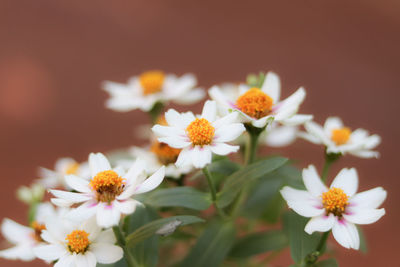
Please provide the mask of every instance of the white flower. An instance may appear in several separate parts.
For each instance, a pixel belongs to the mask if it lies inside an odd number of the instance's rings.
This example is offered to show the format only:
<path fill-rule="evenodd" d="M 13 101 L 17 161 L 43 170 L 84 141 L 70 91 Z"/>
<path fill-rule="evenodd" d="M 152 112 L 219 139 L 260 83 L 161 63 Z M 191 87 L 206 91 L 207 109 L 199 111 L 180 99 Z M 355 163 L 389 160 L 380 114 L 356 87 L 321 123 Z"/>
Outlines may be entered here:
<path fill-rule="evenodd" d="M 114 245 L 116 240 L 111 228 L 102 232 L 100 227 L 96 224 L 95 219 L 91 219 L 83 223 L 78 224 L 70 223 L 64 219 L 60 221 L 56 219 L 50 218 L 46 223 L 46 227 L 41 236 L 47 242 L 35 247 L 33 251 L 37 257 L 48 262 L 57 261 L 53 267 L 68 267 L 72 266 L 83 267 L 94 267 L 97 263 L 108 264 L 113 263 L 121 259 L 123 255 L 123 250 L 118 246 Z"/>
<path fill-rule="evenodd" d="M 164 143 L 161 143 L 155 140 L 150 148 L 146 148 L 134 147 L 130 148 L 130 153 L 136 158 L 142 159 L 145 164 L 146 173 L 153 173 L 165 164 L 165 176 L 172 178 L 179 178 L 183 175 L 191 172 L 192 168 L 191 166 L 186 166 L 178 167 L 174 164 L 176 161 L 182 149 L 173 148 Z"/>
<path fill-rule="evenodd" d="M 1 226 L 1 230 L 4 237 L 11 243 L 16 246 L 0 251 L 0 257 L 12 260 L 16 260 L 17 259 L 25 261 L 30 261 L 36 258 L 33 252 L 33 248 L 39 245 L 43 241 L 40 235 L 44 228 L 45 230 L 44 223 L 45 220 L 51 217 L 57 216 L 55 211 L 50 203 L 43 203 L 38 206 L 35 218 L 30 227 L 24 226 L 12 220 L 5 218 Z"/>
<path fill-rule="evenodd" d="M 103 86 L 104 90 L 110 94 L 110 99 L 107 100 L 106 105 L 109 108 L 116 111 L 124 112 L 136 109 L 140 109 L 143 111 L 150 111 L 157 102 L 165 103 L 171 101 L 180 104 L 192 104 L 202 99 L 205 94 L 203 90 L 199 88 L 195 88 L 197 81 L 194 75 L 190 74 L 186 74 L 181 77 L 178 77 L 172 74 L 166 74 L 161 71 L 149 71 L 141 74 L 141 75 L 132 77 L 127 84 L 123 84 L 114 82 L 106 81 Z"/>
<path fill-rule="evenodd" d="M 56 161 L 55 166 L 53 171 L 49 169 L 41 167 L 39 169 L 39 178 L 38 183 L 42 184 L 46 188 L 55 188 L 60 187 L 70 189 L 65 182 L 65 175 L 73 174 L 81 177 L 88 178 L 90 173 L 88 166 L 86 162 L 80 164 L 72 158 L 61 158 Z"/>
<path fill-rule="evenodd" d="M 326 145 L 327 153 L 332 153 L 351 154 L 355 156 L 365 158 L 378 157 L 379 153 L 375 151 L 370 151 L 380 144 L 381 140 L 380 136 L 376 135 L 369 136 L 369 133 L 363 129 L 358 129 L 352 132 L 348 127 L 344 127 L 343 123 L 339 117 L 328 117 L 323 127 L 314 122 L 308 122 L 304 125 L 308 133 L 300 133 L 299 136 L 313 143 Z"/>
<path fill-rule="evenodd" d="M 56 198 L 50 199 L 55 205 L 67 207 L 77 203 L 83 203 L 78 207 L 70 211 L 66 216 L 72 219 L 81 220 L 87 219 L 92 216 L 96 215 L 98 224 L 103 227 L 110 227 L 118 224 L 122 214 L 130 214 L 134 212 L 137 204 L 141 203 L 130 198 L 134 195 L 144 193 L 154 189 L 163 181 L 165 170 L 163 166 L 155 173 L 147 179 L 145 173 L 142 160 L 137 160 L 130 169 L 126 173 L 120 168 L 112 169 L 108 160 L 103 154 L 99 153 L 96 154 L 92 153 L 89 157 L 89 164 L 91 171 L 91 181 L 74 175 L 70 175 L 66 176 L 66 183 L 78 193 L 69 192 L 58 190 L 49 190 Z"/>
<path fill-rule="evenodd" d="M 339 244 L 346 248 L 359 249 L 360 241 L 358 232 L 355 224 L 370 224 L 375 222 L 381 218 L 385 213 L 385 208 L 378 209 L 385 199 L 387 194 L 383 188 L 379 187 L 356 194 L 358 186 L 358 176 L 355 168 L 347 169 L 342 169 L 333 181 L 329 189 L 323 184 L 314 166 L 310 165 L 308 168 L 303 170 L 303 181 L 307 191 L 294 189 L 287 186 L 281 190 L 282 197 L 287 201 L 289 207 L 302 216 L 311 218 L 304 229 L 309 235 L 316 231 L 321 232 L 332 230 L 333 235 Z"/>
<path fill-rule="evenodd" d="M 212 153 L 220 155 L 225 155 L 237 151 L 240 147 L 226 144 L 241 135 L 245 130 L 243 124 L 235 122 L 237 118 L 237 113 L 232 113 L 217 120 L 216 111 L 217 107 L 215 101 L 206 101 L 203 108 L 202 115 L 195 117 L 192 112 L 180 113 L 172 109 L 168 110 L 165 115 L 168 126 L 156 125 L 152 128 L 153 132 L 159 137 L 157 141 L 168 144 L 170 147 L 182 149 L 175 164 L 179 167 L 192 165 L 196 168 L 202 168 L 211 162 L 212 157 Z"/>
<path fill-rule="evenodd" d="M 310 115 L 296 115 L 297 112 L 306 95 L 304 88 L 300 88 L 289 97 L 284 100 L 280 101 L 280 81 L 278 76 L 274 72 L 269 72 L 266 76 L 265 80 L 261 88 L 251 87 L 243 84 L 239 85 L 237 89 L 230 90 L 226 88 L 223 90 L 217 86 L 213 86 L 209 91 L 210 97 L 228 110 L 238 111 L 241 115 L 242 122 L 249 123 L 256 127 L 263 128 L 269 122 L 273 120 L 286 125 L 297 125 L 302 124 L 306 121 L 310 120 Z"/>
<path fill-rule="evenodd" d="M 291 144 L 296 140 L 298 132 L 298 126 L 279 125 L 278 123 L 273 122 L 267 128 L 260 136 L 260 143 L 263 143 L 271 147 L 280 147 L 287 146 Z"/>
<path fill-rule="evenodd" d="M 39 202 L 43 199 L 45 192 L 45 188 L 40 184 L 32 184 L 30 187 L 22 186 L 18 188 L 17 193 L 17 198 L 23 202 L 27 204 L 30 204 L 34 202 Z"/>

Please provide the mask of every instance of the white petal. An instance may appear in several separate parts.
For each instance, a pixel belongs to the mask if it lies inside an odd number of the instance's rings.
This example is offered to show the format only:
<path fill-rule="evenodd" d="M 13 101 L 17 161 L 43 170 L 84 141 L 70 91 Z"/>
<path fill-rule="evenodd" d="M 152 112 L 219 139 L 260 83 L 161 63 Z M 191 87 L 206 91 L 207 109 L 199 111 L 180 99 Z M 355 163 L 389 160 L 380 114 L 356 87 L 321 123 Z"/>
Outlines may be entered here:
<path fill-rule="evenodd" d="M 185 135 L 185 131 L 183 130 L 186 128 L 179 128 L 176 126 L 168 126 L 156 125 L 152 127 L 152 131 L 159 137 L 173 137 Z"/>
<path fill-rule="evenodd" d="M 99 204 L 97 207 L 97 221 L 98 225 L 102 227 L 107 228 L 117 225 L 118 225 L 121 215 L 120 211 L 114 206 L 113 205 L 113 201 L 110 206 L 104 203 Z"/>
<path fill-rule="evenodd" d="M 365 141 L 365 149 L 373 149 L 381 143 L 381 137 L 378 135 L 374 135 L 367 137 Z"/>
<path fill-rule="evenodd" d="M 375 209 L 355 208 L 347 208 L 346 210 L 346 214 L 343 214 L 343 217 L 347 220 L 353 223 L 358 224 L 371 224 L 377 221 L 384 215 L 385 215 L 385 209 Z"/>
<path fill-rule="evenodd" d="M 88 201 L 75 208 L 70 210 L 66 215 L 66 217 L 74 221 L 81 221 L 86 220 L 95 215 L 97 208 L 97 202 L 93 201 Z"/>
<path fill-rule="evenodd" d="M 313 119 L 313 115 L 297 114 L 289 118 L 282 120 L 281 123 L 285 125 L 292 126 L 300 125 L 312 120 Z"/>
<path fill-rule="evenodd" d="M 326 135 L 322 127 L 316 123 L 311 121 L 312 122 L 306 122 L 304 126 L 308 133 L 312 135 L 316 138 L 320 140 L 321 140 L 321 142 L 325 144 L 329 143 L 329 139 Z"/>
<path fill-rule="evenodd" d="M 75 258 L 75 261 L 76 267 L 95 267 L 96 265 L 96 258 L 94 254 L 90 251 L 88 251 L 84 254 L 77 254 Z"/>
<path fill-rule="evenodd" d="M 387 196 L 387 191 L 386 191 L 381 187 L 377 187 L 372 189 L 355 194 L 349 201 L 350 202 L 350 206 L 359 208 L 368 208 L 373 209 L 377 208 L 383 203 Z"/>
<path fill-rule="evenodd" d="M 349 151 L 349 154 L 362 158 L 379 158 L 380 155 L 379 152 L 366 150 L 359 150 L 355 151 Z"/>
<path fill-rule="evenodd" d="M 240 146 L 234 146 L 223 143 L 216 143 L 218 144 L 211 145 L 210 148 L 212 152 L 218 155 L 227 155 L 231 153 L 237 152 L 239 150 Z"/>
<path fill-rule="evenodd" d="M 75 265 L 76 259 L 76 254 L 67 254 L 63 256 L 54 264 L 54 267 L 76 267 L 76 263 Z"/>
<path fill-rule="evenodd" d="M 136 188 L 135 193 L 135 194 L 139 194 L 147 192 L 152 190 L 159 186 L 163 180 L 165 175 L 165 166 L 162 166 L 158 171 L 148 178 Z"/>
<path fill-rule="evenodd" d="M 314 165 L 309 165 L 308 168 L 303 169 L 302 174 L 304 184 L 307 189 L 312 195 L 316 197 L 320 197 L 324 192 L 328 191 L 327 187 L 324 185 L 320 178 Z"/>
<path fill-rule="evenodd" d="M 174 103 L 186 105 L 193 104 L 199 101 L 205 97 L 205 91 L 201 88 L 196 88 L 198 89 L 193 89 L 188 92 L 180 97 L 172 100 Z"/>
<path fill-rule="evenodd" d="M 67 250 L 62 246 L 58 244 L 52 244 L 48 245 L 42 245 L 36 246 L 33 250 L 34 254 L 39 258 L 48 262 L 56 260 L 63 256 L 63 255 L 67 253 Z"/>
<path fill-rule="evenodd" d="M 10 219 L 6 218 L 5 218 L 1 226 L 1 231 L 4 237 L 9 241 L 15 244 L 17 244 L 23 242 L 29 238 L 30 234 L 34 231 L 30 228 L 22 225 Z"/>
<path fill-rule="evenodd" d="M 14 260 L 19 259 L 25 261 L 30 261 L 36 258 L 35 257 L 35 256 L 30 245 L 24 244 L 20 244 L 22 245 L 15 246 L 8 249 L 2 250 L 0 250 L 0 257 L 5 259 Z"/>
<path fill-rule="evenodd" d="M 290 187 L 285 186 L 280 192 L 285 200 L 287 201 L 288 206 L 301 216 L 308 217 L 313 217 L 321 215 L 324 213 L 324 209 L 322 208 L 322 204 L 320 200 L 313 196 L 309 193 L 307 191 L 294 189 Z"/>
<path fill-rule="evenodd" d="M 350 197 L 352 197 L 356 192 L 358 188 L 358 177 L 357 172 L 355 168 L 350 168 L 352 169 L 343 168 L 338 174 L 333 181 L 330 187 L 331 188 L 335 187 L 336 188 L 340 188 Z"/>
<path fill-rule="evenodd" d="M 87 180 L 74 175 L 66 175 L 65 178 L 65 180 L 68 186 L 69 186 L 73 189 L 79 192 L 88 193 L 92 192 L 89 186 L 89 181 Z"/>
<path fill-rule="evenodd" d="M 224 125 L 228 125 L 234 123 L 238 121 L 238 113 L 236 112 L 232 112 L 217 120 L 212 123 L 213 127 L 215 127 L 217 129 L 222 126 Z"/>
<path fill-rule="evenodd" d="M 341 220 L 336 220 L 336 221 L 332 229 L 332 232 L 334 237 L 339 244 L 346 248 L 352 248 L 358 250 L 360 241 L 357 229 L 355 225 L 343 219 Z"/>
<path fill-rule="evenodd" d="M 330 117 L 326 119 L 324 126 L 324 130 L 327 136 L 330 136 L 332 132 L 332 130 L 337 129 L 344 128 L 342 120 L 338 117 Z"/>
<path fill-rule="evenodd" d="M 334 215 L 330 214 L 329 216 L 323 215 L 317 217 L 313 217 L 306 225 L 305 227 L 305 231 L 309 234 L 311 234 L 316 231 L 321 232 L 326 232 L 332 229 L 333 226 L 336 220 Z"/>
<path fill-rule="evenodd" d="M 209 121 L 210 122 L 214 122 L 216 118 L 217 108 L 216 103 L 215 101 L 207 100 L 204 105 L 203 108 L 202 115 L 201 113 L 201 118 L 203 118 Z"/>
<path fill-rule="evenodd" d="M 280 147 L 289 145 L 295 141 L 297 136 L 297 131 L 298 131 L 297 127 L 289 126 L 280 126 L 274 128 L 269 131 L 267 129 L 267 135 L 265 139 L 266 144 L 272 147 Z"/>
<path fill-rule="evenodd" d="M 191 145 L 191 143 L 186 136 L 171 136 L 167 137 L 162 137 L 158 138 L 158 141 L 164 143 L 168 144 L 171 147 L 181 149 L 187 147 Z"/>
<path fill-rule="evenodd" d="M 192 155 L 192 163 L 194 167 L 200 169 L 200 168 L 204 168 L 207 164 L 211 163 L 212 158 L 212 154 L 210 149 L 209 146 L 205 146 L 201 147 L 199 146 L 195 146 L 191 155 Z"/>
<path fill-rule="evenodd" d="M 305 132 L 298 132 L 297 135 L 298 137 L 317 145 L 322 144 L 322 143 L 321 139 L 320 139 L 315 136 Z"/>
<path fill-rule="evenodd" d="M 226 97 L 218 86 L 214 86 L 210 88 L 208 92 L 211 98 L 212 99 L 217 102 L 218 102 L 218 104 L 228 109 L 229 108 L 231 108 L 230 103 L 229 105 L 230 102 L 227 97 Z"/>
<path fill-rule="evenodd" d="M 294 93 L 286 99 L 273 107 L 273 113 L 275 113 L 275 119 L 278 121 L 290 118 L 292 116 L 296 113 L 299 107 L 299 106 L 303 101 L 306 95 L 305 89 L 301 87 Z"/>
<path fill-rule="evenodd" d="M 191 147 L 186 147 L 181 151 L 175 164 L 178 168 L 191 165 L 192 160 L 191 156 L 192 157 L 193 148 Z"/>
<path fill-rule="evenodd" d="M 268 123 L 274 119 L 274 117 L 269 115 L 264 117 L 263 117 L 257 120 L 253 119 L 252 118 L 251 122 L 253 126 L 258 128 L 262 128 L 268 124 L 266 123 Z"/>
<path fill-rule="evenodd" d="M 95 241 L 95 243 L 109 243 L 113 244 L 117 241 L 116 240 L 114 233 L 112 229 L 106 229 L 108 230 L 103 231 L 100 233 Z"/>
<path fill-rule="evenodd" d="M 169 126 L 177 127 L 181 129 L 185 129 L 190 122 L 183 120 L 184 117 L 183 116 L 182 117 L 180 113 L 173 109 L 169 109 L 165 114 L 165 118 L 168 125 Z M 157 133 L 158 133 L 158 131 L 154 131 Z M 162 133 L 163 132 L 159 133 L 162 134 Z"/>
<path fill-rule="evenodd" d="M 111 244 L 103 243 L 95 243 L 91 245 L 91 250 L 94 254 L 96 256 L 97 262 L 104 264 L 108 264 L 116 262 L 122 258 L 123 256 L 123 250 L 119 247 Z"/>
<path fill-rule="evenodd" d="M 51 193 L 58 198 L 75 203 L 83 202 L 89 200 L 93 198 L 89 195 L 85 193 L 76 193 L 59 190 L 49 190 L 50 192 Z"/>
<path fill-rule="evenodd" d="M 111 167 L 109 162 L 105 156 L 101 153 L 91 153 L 89 156 L 89 164 L 91 172 L 91 176 L 93 177 L 97 175 L 100 172 L 108 170 L 111 170 Z"/>
<path fill-rule="evenodd" d="M 240 136 L 246 130 L 243 124 L 241 123 L 232 123 L 234 124 L 224 125 L 216 129 L 214 139 L 217 142 L 229 142 L 234 140 Z"/>
<path fill-rule="evenodd" d="M 131 199 L 125 199 L 127 200 L 118 201 L 114 201 L 114 204 L 115 206 L 121 213 L 126 214 L 130 214 L 134 212 L 136 208 L 138 201 Z"/>
<path fill-rule="evenodd" d="M 273 72 L 268 72 L 266 76 L 262 87 L 262 91 L 272 98 L 274 103 L 276 103 L 278 102 L 280 97 L 281 87 L 279 76 Z"/>

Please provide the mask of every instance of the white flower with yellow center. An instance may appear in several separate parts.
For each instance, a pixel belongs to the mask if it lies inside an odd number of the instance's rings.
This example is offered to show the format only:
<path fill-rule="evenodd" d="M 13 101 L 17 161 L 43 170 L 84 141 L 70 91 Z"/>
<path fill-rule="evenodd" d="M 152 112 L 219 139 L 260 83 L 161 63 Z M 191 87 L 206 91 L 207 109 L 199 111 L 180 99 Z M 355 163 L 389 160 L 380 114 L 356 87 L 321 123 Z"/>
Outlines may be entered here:
<path fill-rule="evenodd" d="M 359 249 L 360 241 L 358 231 L 355 224 L 371 224 L 377 221 L 385 214 L 385 208 L 377 209 L 386 199 L 387 192 L 380 187 L 356 194 L 358 186 L 358 176 L 355 168 L 347 169 L 342 169 L 333 181 L 329 189 L 322 182 L 314 166 L 310 165 L 308 168 L 303 170 L 303 181 L 307 191 L 303 190 L 299 190 L 286 186 L 280 191 L 283 197 L 287 202 L 289 207 L 302 216 L 312 218 L 305 227 L 305 230 L 309 235 L 316 231 L 321 232 L 326 232 L 332 230 L 333 236 L 339 244 L 346 248 Z"/>
<path fill-rule="evenodd" d="M 274 72 L 269 72 L 266 76 L 263 84 L 261 88 L 251 87 L 243 84 L 239 85 L 237 89 L 230 90 L 222 89 L 218 86 L 214 86 L 209 90 L 209 94 L 212 99 L 218 102 L 219 105 L 230 111 L 238 111 L 241 115 L 241 120 L 245 123 L 249 123 L 258 128 L 262 128 L 268 124 L 271 120 L 287 125 L 298 125 L 310 120 L 310 115 L 304 115 L 296 114 L 306 95 L 304 88 L 300 88 L 290 96 L 284 100 L 280 101 L 280 91 L 281 91 L 279 78 Z"/>
<path fill-rule="evenodd" d="M 56 161 L 53 171 L 46 168 L 40 167 L 38 172 L 40 179 L 37 181 L 46 188 L 56 188 L 60 187 L 69 189 L 65 181 L 65 175 L 69 175 L 71 174 L 79 176 L 85 178 L 89 178 L 90 174 L 89 168 L 87 163 L 79 163 L 71 158 L 61 158 Z"/>
<path fill-rule="evenodd" d="M 365 158 L 378 157 L 379 153 L 375 151 L 370 151 L 380 144 L 381 140 L 380 135 L 370 135 L 365 129 L 357 129 L 351 132 L 350 128 L 344 126 L 340 118 L 336 117 L 329 117 L 325 122 L 323 127 L 314 122 L 308 122 L 304 125 L 308 133 L 300 133 L 299 136 L 315 144 L 321 144 L 325 145 L 327 149 L 327 153 L 347 154 L 347 153 L 355 156 Z"/>
<path fill-rule="evenodd" d="M 172 74 L 166 74 L 160 70 L 143 72 L 141 75 L 132 77 L 127 84 L 123 84 L 109 81 L 104 82 L 103 86 L 104 90 L 110 94 L 110 98 L 106 101 L 106 106 L 113 110 L 123 112 L 138 109 L 146 112 L 150 111 L 157 102 L 165 103 L 171 101 L 172 101 L 178 104 L 192 104 L 202 99 L 205 95 L 204 90 L 195 87 L 197 83 L 195 76 L 191 74 L 186 74 L 180 77 L 178 77 Z"/>
<path fill-rule="evenodd" d="M 11 260 L 17 260 L 30 261 L 36 258 L 33 252 L 33 248 L 37 246 L 43 242 L 41 235 L 42 231 L 47 228 L 45 228 L 45 220 L 51 217 L 58 216 L 53 206 L 49 203 L 43 203 L 39 205 L 34 220 L 28 228 L 28 226 L 24 226 L 14 221 L 7 218 L 3 220 L 1 227 L 1 231 L 4 237 L 11 243 L 16 245 L 12 247 L 4 250 L 0 250 L 0 257 Z"/>
<path fill-rule="evenodd" d="M 141 203 L 131 198 L 132 196 L 150 191 L 156 188 L 163 180 L 166 168 L 162 167 L 150 177 L 146 179 L 143 161 L 137 159 L 133 166 L 125 173 L 121 168 L 112 169 L 108 160 L 103 154 L 99 153 L 96 154 L 92 153 L 89 157 L 89 164 L 91 171 L 91 177 L 90 182 L 86 179 L 73 175 L 66 176 L 66 183 L 78 193 L 58 190 L 49 190 L 56 198 L 50 199 L 55 205 L 67 207 L 77 203 L 83 203 L 76 208 L 71 210 L 66 216 L 72 219 L 80 220 L 87 219 L 92 216 L 96 215 L 98 224 L 103 227 L 110 227 L 118 224 L 122 214 L 129 214 L 134 213 L 136 206 Z"/>
<path fill-rule="evenodd" d="M 119 260 L 123 257 L 123 250 L 118 246 L 114 245 L 116 240 L 112 229 L 102 231 L 94 219 L 89 220 L 79 224 L 71 223 L 65 220 L 58 220 L 53 218 L 49 218 L 46 223 L 46 227 L 41 236 L 45 242 L 34 248 L 34 252 L 37 257 L 48 262 L 57 261 L 53 267 L 69 267 L 73 266 L 80 267 L 94 267 L 97 263 L 108 264 L 113 263 Z"/>
<path fill-rule="evenodd" d="M 169 126 L 156 125 L 152 128 L 153 132 L 159 137 L 157 141 L 168 144 L 172 148 L 182 149 L 175 164 L 177 167 L 190 166 L 197 168 L 202 168 L 211 162 L 212 157 L 212 153 L 219 155 L 226 155 L 238 150 L 240 146 L 233 146 L 225 143 L 232 141 L 241 135 L 245 130 L 243 124 L 236 122 L 237 118 L 237 114 L 233 113 L 218 119 L 216 115 L 216 111 L 217 107 L 215 101 L 206 101 L 201 115 L 196 117 L 192 112 L 180 113 L 172 109 L 168 110 L 164 116 Z"/>

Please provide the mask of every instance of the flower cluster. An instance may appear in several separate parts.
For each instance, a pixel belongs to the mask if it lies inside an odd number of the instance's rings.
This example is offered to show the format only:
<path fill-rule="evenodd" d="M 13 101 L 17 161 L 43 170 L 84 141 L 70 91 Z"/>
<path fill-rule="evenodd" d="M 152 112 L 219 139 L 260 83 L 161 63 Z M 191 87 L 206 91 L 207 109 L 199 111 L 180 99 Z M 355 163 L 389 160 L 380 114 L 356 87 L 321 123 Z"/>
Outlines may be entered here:
<path fill-rule="evenodd" d="M 323 253 L 330 231 L 339 244 L 346 248 L 359 249 L 361 245 L 359 230 L 356 225 L 375 223 L 385 214 L 385 209 L 379 208 L 386 198 L 387 192 L 381 187 L 357 193 L 359 178 L 355 168 L 343 168 L 333 180 L 329 188 L 326 184 L 331 164 L 348 154 L 362 158 L 376 158 L 380 155 L 374 149 L 380 144 L 380 137 L 361 129 L 352 130 L 336 117 L 328 117 L 323 127 L 313 121 L 313 115 L 297 113 L 307 94 L 302 86 L 285 99 L 281 99 L 281 83 L 278 75 L 272 72 L 249 76 L 246 83 L 213 85 L 208 91 L 210 99 L 205 101 L 201 113 L 196 115 L 192 111 L 182 112 L 173 109 L 163 110 L 171 102 L 178 104 L 192 104 L 204 98 L 207 93 L 197 86 L 197 80 L 191 73 L 179 77 L 153 69 L 132 78 L 125 84 L 107 81 L 103 83 L 103 88 L 110 96 L 105 106 L 120 113 L 139 109 L 150 114 L 152 125 L 143 133 L 149 143 L 141 147 L 135 146 L 111 152 L 106 156 L 101 153 L 90 153 L 87 162 L 79 162 L 71 158 L 58 159 L 53 169 L 39 168 L 38 178 L 31 187 L 21 187 L 17 193 L 18 198 L 29 206 L 28 226 L 23 226 L 9 219 L 4 219 L 1 228 L 3 235 L 14 246 L 0 251 L 0 257 L 28 261 L 38 258 L 57 267 L 78 266 L 94 266 L 98 264 L 114 264 L 123 258 L 128 266 L 156 266 L 160 250 L 166 250 L 159 255 L 172 255 L 176 251 L 184 251 L 187 256 L 164 258 L 164 265 L 190 266 L 193 261 L 200 266 L 219 266 L 228 257 L 227 266 L 238 258 L 243 264 L 265 266 L 266 262 L 258 263 L 256 255 L 265 251 L 255 246 L 250 242 L 263 242 L 269 250 L 281 251 L 291 239 L 290 249 L 299 251 L 293 259 L 298 266 L 315 266 Z M 292 144 L 298 137 L 324 147 L 325 163 L 321 177 L 313 164 L 300 173 L 286 158 L 276 156 L 261 157 L 257 152 L 261 145 L 277 147 Z M 283 229 L 270 232 L 254 232 L 251 226 L 258 222 L 265 224 L 278 221 L 283 220 Z M 178 228 L 192 223 L 188 231 L 176 236 L 173 242 L 158 243 L 159 237 L 173 234 Z M 283 198 L 292 211 L 283 211 L 283 205 L 275 204 Z M 199 240 L 193 247 L 189 245 L 178 248 L 181 243 L 191 244 L 199 236 Z M 248 246 L 247 252 L 239 251 L 241 246 Z M 319 240 L 317 247 L 313 244 L 316 234 Z M 238 238 L 235 229 L 246 235 Z M 304 223 L 300 216 L 311 219 Z M 313 249 L 303 249 L 304 244 Z M 283 238 L 267 238 L 272 235 Z M 304 231 L 308 235 L 298 235 Z"/>

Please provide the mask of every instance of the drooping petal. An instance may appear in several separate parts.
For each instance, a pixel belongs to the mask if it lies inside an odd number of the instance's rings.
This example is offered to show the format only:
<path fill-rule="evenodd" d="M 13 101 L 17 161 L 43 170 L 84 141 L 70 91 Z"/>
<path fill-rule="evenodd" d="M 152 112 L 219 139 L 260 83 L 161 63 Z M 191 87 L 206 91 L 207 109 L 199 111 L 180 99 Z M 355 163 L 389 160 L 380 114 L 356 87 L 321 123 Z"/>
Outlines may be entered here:
<path fill-rule="evenodd" d="M 181 151 L 175 164 L 178 168 L 180 168 L 186 166 L 190 166 L 192 161 L 192 160 L 191 156 L 193 151 L 193 147 L 186 147 Z"/>
<path fill-rule="evenodd" d="M 101 232 L 97 237 L 95 241 L 95 243 L 108 243 L 113 244 L 117 241 L 116 240 L 114 233 L 112 229 L 108 229 L 106 230 Z"/>
<path fill-rule="evenodd" d="M 89 156 L 89 164 L 91 172 L 91 176 L 93 177 L 95 176 L 100 172 L 108 170 L 111 170 L 111 167 L 109 162 L 107 158 L 101 153 L 91 153 Z"/>
<path fill-rule="evenodd" d="M 89 186 L 89 181 L 87 180 L 74 175 L 66 175 L 65 178 L 65 180 L 68 186 L 75 190 L 79 192 L 86 193 L 90 193 L 91 191 L 90 187 Z"/>
<path fill-rule="evenodd" d="M 216 102 L 215 101 L 207 100 L 204 105 L 203 107 L 203 111 L 202 112 L 201 117 L 208 120 L 210 122 L 214 122 L 216 118 L 217 108 Z"/>
<path fill-rule="evenodd" d="M 209 146 L 205 146 L 201 147 L 199 146 L 195 146 L 191 155 L 192 155 L 192 162 L 194 167 L 199 169 L 204 168 L 207 164 L 211 163 L 212 158 L 212 154 Z"/>
<path fill-rule="evenodd" d="M 349 222 L 344 219 L 339 220 L 337 219 L 332 229 L 332 232 L 335 239 L 339 244 L 346 248 L 350 248 L 358 250 L 359 248 L 360 241 L 358 231 L 356 227 L 353 223 Z"/>
<path fill-rule="evenodd" d="M 362 158 L 379 158 L 380 154 L 379 152 L 366 150 L 358 150 L 354 151 L 348 151 L 349 154 Z"/>
<path fill-rule="evenodd" d="M 98 225 L 105 228 L 108 228 L 118 224 L 121 216 L 121 214 L 119 210 L 113 206 L 113 202 L 109 205 L 106 203 L 101 203 L 101 204 L 97 206 L 97 210 L 96 215 Z"/>
<path fill-rule="evenodd" d="M 125 199 L 127 200 L 118 201 L 114 201 L 114 204 L 115 206 L 121 213 L 126 214 L 130 214 L 134 212 L 138 203 L 138 201 L 131 199 Z"/>
<path fill-rule="evenodd" d="M 112 244 L 102 243 L 95 243 L 91 245 L 91 250 L 94 254 L 96 257 L 97 262 L 104 264 L 108 264 L 113 263 L 119 260 L 123 257 L 123 250 L 118 246 Z"/>
<path fill-rule="evenodd" d="M 311 194 L 316 197 L 320 197 L 324 192 L 328 191 L 327 187 L 324 185 L 320 178 L 314 165 L 309 165 L 308 168 L 303 169 L 302 174 L 304 184 L 307 189 L 310 193 Z"/>
<path fill-rule="evenodd" d="M 340 188 L 350 197 L 352 197 L 356 192 L 358 188 L 358 177 L 357 172 L 355 168 L 350 168 L 352 169 L 343 168 L 338 174 L 333 181 L 330 187 L 331 188 L 335 187 L 336 188 Z"/>
<path fill-rule="evenodd" d="M 275 147 L 280 147 L 289 145 L 295 141 L 297 136 L 298 128 L 293 126 L 278 126 L 280 127 L 276 127 L 272 128 L 269 132 L 267 129 L 267 135 L 265 138 L 265 142 L 268 146 Z"/>
<path fill-rule="evenodd" d="M 69 219 L 76 221 L 81 221 L 86 220 L 95 215 L 97 208 L 98 203 L 95 201 L 88 201 L 75 208 L 70 210 L 66 215 Z"/>
<path fill-rule="evenodd" d="M 229 142 L 234 140 L 240 136 L 246 129 L 242 123 L 232 123 L 234 124 L 224 125 L 216 129 L 214 139 L 217 142 Z"/>
<path fill-rule="evenodd" d="M 60 258 L 65 254 L 67 253 L 67 251 L 62 245 L 58 244 L 51 244 L 49 245 L 40 245 L 33 248 L 33 251 L 36 256 L 37 257 L 41 259 L 49 262 L 54 261 Z"/>
<path fill-rule="evenodd" d="M 353 207 L 355 208 L 348 208 L 347 207 L 346 212 L 343 216 L 347 221 L 357 224 L 371 224 L 377 221 L 384 215 L 385 215 L 385 209 L 375 209 L 357 208 Z"/>
<path fill-rule="evenodd" d="M 88 251 L 84 253 L 86 254 L 77 254 L 75 260 L 76 267 L 95 267 L 96 265 L 96 256 L 90 251 Z"/>
<path fill-rule="evenodd" d="M 54 265 L 54 267 L 76 267 L 76 263 L 75 265 L 76 259 L 76 254 L 70 254 L 68 253 L 61 257 Z"/>
<path fill-rule="evenodd" d="M 335 217 L 333 214 L 329 214 L 329 216 L 326 216 L 325 214 L 323 215 L 311 218 L 305 227 L 305 231 L 309 234 L 311 234 L 316 231 L 319 232 L 325 232 L 331 230 L 335 222 Z"/>
<path fill-rule="evenodd" d="M 6 239 L 14 244 L 17 244 L 26 241 L 33 232 L 33 229 L 22 225 L 10 219 L 6 218 L 5 218 L 2 223 L 1 227 L 1 231 L 3 235 Z"/>
<path fill-rule="evenodd" d="M 377 187 L 372 189 L 355 194 L 349 201 L 351 207 L 364 208 L 374 209 L 377 208 L 383 203 L 387 196 L 387 191 L 385 190 L 381 187 Z"/>
<path fill-rule="evenodd" d="M 214 145 L 211 145 L 210 148 L 213 153 L 214 153 L 218 155 L 227 155 L 231 153 L 237 152 L 239 150 L 240 146 L 234 146 L 223 143 L 218 143 Z"/>
<path fill-rule="evenodd" d="M 324 212 L 321 201 L 319 200 L 308 192 L 303 190 L 299 190 L 291 188 L 292 187 L 285 186 L 280 192 L 285 200 L 287 201 L 288 206 L 301 216 L 308 217 L 313 217 L 322 215 Z"/>
<path fill-rule="evenodd" d="M 135 194 L 139 194 L 147 192 L 152 190 L 159 186 L 163 180 L 165 175 L 165 165 L 158 170 L 158 171 L 148 178 L 136 188 L 135 193 Z"/>
<path fill-rule="evenodd" d="M 81 224 L 80 228 L 89 234 L 89 238 L 90 242 L 92 242 L 97 239 L 98 235 L 100 234 L 102 229 L 98 226 L 95 215 L 93 217 L 94 213 L 93 215 L 89 217 L 90 219 L 84 221 L 83 224 Z"/>
<path fill-rule="evenodd" d="M 30 261 L 36 258 L 32 250 L 32 247 L 28 244 L 20 244 L 22 245 L 15 246 L 4 250 L 0 250 L 0 257 L 5 259 L 14 260 L 19 259 L 23 261 Z"/>
<path fill-rule="evenodd" d="M 273 102 L 276 103 L 279 101 L 280 97 L 281 90 L 281 86 L 279 77 L 276 73 L 272 72 L 268 72 L 266 76 L 263 84 L 261 90 L 273 99 Z"/>

